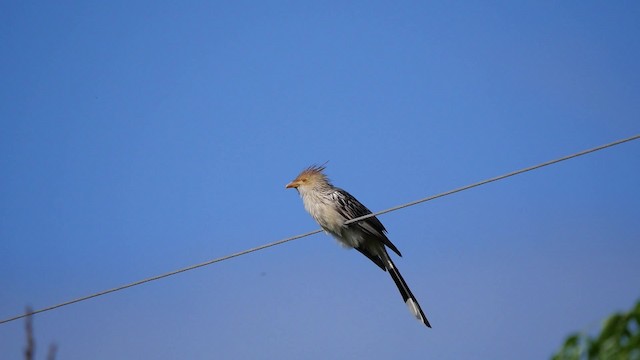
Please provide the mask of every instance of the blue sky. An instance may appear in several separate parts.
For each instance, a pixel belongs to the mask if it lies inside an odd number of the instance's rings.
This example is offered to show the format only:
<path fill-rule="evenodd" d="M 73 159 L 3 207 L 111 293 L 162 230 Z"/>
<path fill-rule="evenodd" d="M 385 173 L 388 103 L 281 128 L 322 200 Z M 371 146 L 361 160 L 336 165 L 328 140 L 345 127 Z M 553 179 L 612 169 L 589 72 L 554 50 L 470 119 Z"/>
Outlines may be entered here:
<path fill-rule="evenodd" d="M 294 191 L 283 188 L 304 166 L 327 161 L 330 178 L 376 211 L 640 133 L 640 4 L 633 2 L 137 2 L 4 2 L 0 7 L 0 318 L 21 314 L 25 305 L 44 307 L 318 228 Z M 572 330 L 596 331 L 608 313 L 629 308 L 640 296 L 640 190 L 640 140 L 560 164 L 379 217 L 404 256 L 396 262 L 434 327 L 428 330 L 412 319 L 389 277 L 357 252 L 342 249 L 322 234 L 39 315 L 34 318 L 41 359 L 49 342 L 58 343 L 60 359 L 233 359 L 419 358 L 538 359 L 550 356 Z M 22 320 L 0 325 L 0 358 L 20 358 L 24 341 Z"/>

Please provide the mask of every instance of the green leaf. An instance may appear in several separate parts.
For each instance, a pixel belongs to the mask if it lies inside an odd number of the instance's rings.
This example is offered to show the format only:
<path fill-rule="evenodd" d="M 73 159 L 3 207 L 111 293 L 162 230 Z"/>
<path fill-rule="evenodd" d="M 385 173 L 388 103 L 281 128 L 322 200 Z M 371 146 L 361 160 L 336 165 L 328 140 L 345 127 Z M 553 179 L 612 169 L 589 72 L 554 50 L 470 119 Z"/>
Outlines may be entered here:
<path fill-rule="evenodd" d="M 626 313 L 614 313 L 605 320 L 599 335 L 595 337 L 590 337 L 586 334 L 574 333 L 568 336 L 564 342 L 560 350 L 552 356 L 552 360 L 580 360 L 584 359 L 593 360 L 640 360 L 640 301 L 638 301 L 632 309 Z"/>

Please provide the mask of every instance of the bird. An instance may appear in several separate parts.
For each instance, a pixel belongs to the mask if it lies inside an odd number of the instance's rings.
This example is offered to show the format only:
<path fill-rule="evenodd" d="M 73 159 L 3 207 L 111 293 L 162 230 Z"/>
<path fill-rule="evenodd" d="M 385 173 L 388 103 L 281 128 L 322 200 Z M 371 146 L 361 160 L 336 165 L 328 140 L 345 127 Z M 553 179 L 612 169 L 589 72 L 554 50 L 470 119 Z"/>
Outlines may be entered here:
<path fill-rule="evenodd" d="M 432 328 L 421 307 L 389 255 L 386 248 L 390 249 L 399 256 L 402 256 L 399 250 L 389 239 L 386 235 L 387 231 L 381 222 L 375 216 L 356 222 L 345 224 L 347 221 L 373 213 L 348 192 L 338 187 L 334 186 L 324 172 L 326 166 L 312 165 L 305 169 L 292 181 L 287 184 L 285 188 L 295 188 L 302 199 L 304 207 L 325 232 L 334 237 L 343 247 L 354 248 L 383 270 L 388 272 L 396 285 L 402 297 L 413 316 L 429 328 Z"/>

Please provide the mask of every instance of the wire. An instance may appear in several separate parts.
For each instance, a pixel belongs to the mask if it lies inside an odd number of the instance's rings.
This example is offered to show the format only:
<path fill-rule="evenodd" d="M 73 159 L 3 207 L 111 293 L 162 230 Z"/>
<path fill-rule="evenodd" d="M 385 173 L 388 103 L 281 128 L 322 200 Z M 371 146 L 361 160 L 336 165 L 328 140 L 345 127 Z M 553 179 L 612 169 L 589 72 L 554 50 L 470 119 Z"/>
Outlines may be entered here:
<path fill-rule="evenodd" d="M 553 160 L 498 176 L 482 181 L 461 187 L 411 202 L 380 211 L 376 213 L 370 214 L 346 221 L 345 225 L 364 220 L 365 219 L 419 204 L 428 201 L 432 200 L 466 190 L 500 180 L 527 172 L 561 162 L 567 160 L 611 147 L 640 138 L 640 134 L 619 140 L 606 144 L 582 151 Z"/>
<path fill-rule="evenodd" d="M 1 320 L 0 325 L 32 315 L 48 311 L 108 294 L 185 272 L 226 260 L 243 255 L 302 238 L 322 232 L 322 228 L 314 231 L 294 236 L 256 247 L 183 268 L 113 288 L 37 310 L 24 314 Z M 345 225 L 364 220 L 369 218 L 405 208 L 480 186 L 544 167 L 601 150 L 635 140 L 640 139 L 640 134 L 636 135 L 569 155 L 553 160 L 485 180 L 427 197 L 363 216 L 346 221 Z"/>
<path fill-rule="evenodd" d="M 190 266 L 148 278 L 124 285 L 75 299 L 55 305 L 33 311 L 2 320 L 0 324 L 2 324 L 32 315 L 40 313 L 76 303 L 132 287 L 178 274 L 184 272 L 192 270 L 219 262 L 260 250 L 294 240 L 322 232 L 323 230 L 319 229 L 314 231 L 291 237 L 242 251 Z"/>

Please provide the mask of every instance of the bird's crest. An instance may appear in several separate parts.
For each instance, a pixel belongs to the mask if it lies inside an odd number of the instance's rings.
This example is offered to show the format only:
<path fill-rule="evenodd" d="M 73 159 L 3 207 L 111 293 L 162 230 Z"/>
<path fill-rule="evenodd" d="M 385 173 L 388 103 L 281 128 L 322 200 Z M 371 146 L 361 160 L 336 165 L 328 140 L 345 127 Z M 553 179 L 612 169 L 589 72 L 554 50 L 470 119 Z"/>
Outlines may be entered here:
<path fill-rule="evenodd" d="M 330 180 L 328 178 L 324 173 L 326 167 L 327 161 L 321 165 L 312 165 L 305 169 L 298 175 L 297 179 L 306 179 L 315 182 L 319 180 L 328 184 L 330 184 Z"/>
<path fill-rule="evenodd" d="M 312 165 L 302 171 L 301 174 L 323 174 L 324 176 L 324 173 L 323 173 L 326 168 L 326 161 L 324 164 L 320 165 Z"/>

